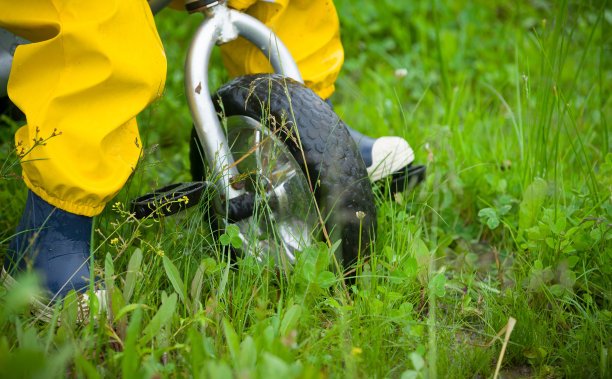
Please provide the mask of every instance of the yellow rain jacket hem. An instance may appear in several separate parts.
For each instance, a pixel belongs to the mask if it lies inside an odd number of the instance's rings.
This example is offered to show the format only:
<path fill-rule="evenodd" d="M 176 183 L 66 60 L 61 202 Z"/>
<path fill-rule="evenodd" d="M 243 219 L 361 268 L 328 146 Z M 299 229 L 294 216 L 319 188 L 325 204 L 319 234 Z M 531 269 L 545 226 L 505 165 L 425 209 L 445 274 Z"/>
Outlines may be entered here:
<path fill-rule="evenodd" d="M 24 181 L 27 187 L 49 204 L 72 213 L 85 216 L 92 217 L 102 212 L 106 203 L 102 204 L 97 204 L 87 205 L 77 204 L 71 201 L 68 201 L 57 198 L 50 195 L 42 188 L 36 186 L 30 182 L 28 178 L 24 174 Z"/>
<path fill-rule="evenodd" d="M 148 3 L 144 0 L 109 0 L 94 2 L 71 0 L 21 0 L 17 1 L 0 1 L 0 26 L 33 42 L 16 48 L 7 89 L 9 97 L 26 115 L 27 124 L 18 130 L 15 136 L 17 148 L 23 160 L 21 165 L 26 186 L 52 205 L 73 213 L 92 216 L 101 212 L 107 202 L 118 193 L 136 167 L 142 148 L 135 117 L 151 102 L 161 96 L 165 80 L 166 66 L 165 56 Z"/>

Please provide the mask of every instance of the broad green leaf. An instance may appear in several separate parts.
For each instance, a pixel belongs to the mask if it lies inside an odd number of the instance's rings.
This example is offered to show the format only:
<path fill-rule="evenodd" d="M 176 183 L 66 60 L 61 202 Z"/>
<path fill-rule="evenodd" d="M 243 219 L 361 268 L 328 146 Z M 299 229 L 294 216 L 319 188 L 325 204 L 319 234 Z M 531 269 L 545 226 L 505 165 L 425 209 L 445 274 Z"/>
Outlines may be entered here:
<path fill-rule="evenodd" d="M 74 290 L 70 290 L 63 300 L 63 305 L 60 318 L 62 326 L 69 328 L 74 328 L 75 326 L 79 310 L 79 307 L 77 295 Z"/>
<path fill-rule="evenodd" d="M 222 361 L 217 361 L 211 360 L 206 362 L 206 368 L 209 378 L 220 379 L 233 379 L 234 376 L 230 367 L 228 364 Z"/>
<path fill-rule="evenodd" d="M 405 276 L 411 277 L 415 275 L 418 271 L 418 263 L 416 258 L 412 257 L 408 257 L 405 261 L 403 267 L 403 272 L 407 275 Z"/>
<path fill-rule="evenodd" d="M 557 219 L 555 223 L 551 228 L 552 231 L 557 235 L 561 233 L 565 230 L 566 226 L 566 219 L 565 215 L 560 215 Z"/>
<path fill-rule="evenodd" d="M 28 308 L 32 299 L 40 295 L 40 288 L 38 283 L 39 279 L 37 275 L 32 272 L 26 272 L 18 277 L 18 281 L 11 288 L 11 290 L 4 293 L 0 292 L 2 299 L 2 305 L 0 308 L 0 326 L 3 326 L 3 322 L 8 321 L 11 315 L 23 312 Z M 2 279 L 0 283 L 5 284 Z"/>
<path fill-rule="evenodd" d="M 420 238 L 415 238 L 413 243 L 414 255 L 418 264 L 418 276 L 422 283 L 427 283 L 427 275 L 430 262 L 432 258 L 429 249 L 424 241 Z"/>
<path fill-rule="evenodd" d="M 112 256 L 108 252 L 105 259 L 105 278 L 106 290 L 109 291 L 113 288 L 114 282 L 114 266 Z"/>
<path fill-rule="evenodd" d="M 282 319 L 279 332 L 281 336 L 286 336 L 292 330 L 296 328 L 302 310 L 300 305 L 296 304 L 288 309 Z"/>
<path fill-rule="evenodd" d="M 262 363 L 259 367 L 260 371 L 260 377 L 265 378 L 284 378 L 288 377 L 289 371 L 289 365 L 285 361 L 267 352 L 263 352 L 263 358 Z"/>
<path fill-rule="evenodd" d="M 125 286 L 123 292 L 124 299 L 126 303 L 130 301 L 134 290 L 137 276 L 140 274 L 140 268 L 142 260 L 142 251 L 140 248 L 136 248 L 133 253 L 128 264 L 128 269 L 127 269 Z"/>
<path fill-rule="evenodd" d="M 78 355 L 75 359 L 75 363 L 78 369 L 82 370 L 81 375 L 88 378 L 92 379 L 96 379 L 101 377 L 97 371 L 95 366 L 87 359 L 85 359 L 82 355 Z M 77 376 L 81 376 L 78 373 Z"/>
<path fill-rule="evenodd" d="M 317 275 L 316 284 L 323 288 L 328 288 L 333 285 L 336 279 L 336 277 L 332 272 L 328 271 L 323 271 Z"/>
<path fill-rule="evenodd" d="M 567 268 L 560 269 L 558 275 L 558 279 L 559 283 L 562 287 L 568 291 L 572 291 L 577 279 L 576 278 L 576 273 L 570 269 L 566 267 Z"/>
<path fill-rule="evenodd" d="M 125 305 L 124 301 L 124 298 L 122 293 L 118 287 L 114 287 L 110 292 L 110 300 L 111 298 L 110 307 L 111 311 L 112 309 L 112 314 L 114 315 L 120 311 Z M 109 295 L 109 291 L 107 289 L 107 296 Z"/>
<path fill-rule="evenodd" d="M 413 309 L 413 304 L 409 302 L 404 302 L 404 303 L 400 305 L 399 309 L 402 315 L 409 315 L 412 313 Z"/>
<path fill-rule="evenodd" d="M 317 258 L 316 261 L 315 267 L 317 275 L 322 272 L 328 270 L 331 266 L 335 267 L 334 258 L 334 256 L 330 255 L 327 254 L 327 250 L 320 250 Z"/>
<path fill-rule="evenodd" d="M 495 218 L 497 217 L 497 213 L 494 209 L 489 207 L 490 208 L 484 208 L 479 211 L 478 216 L 484 218 Z"/>
<path fill-rule="evenodd" d="M 224 246 L 228 246 L 230 244 L 231 238 L 228 234 L 222 234 L 219 238 L 220 243 Z"/>
<path fill-rule="evenodd" d="M 231 237 L 235 237 L 239 235 L 240 233 L 239 227 L 237 225 L 231 224 L 227 227 L 226 234 L 229 235 Z"/>
<path fill-rule="evenodd" d="M 146 327 L 143 332 L 143 338 L 140 340 L 141 344 L 145 344 L 158 334 L 161 329 L 169 322 L 176 309 L 177 297 L 177 293 L 173 293 L 164 301 L 156 314 Z"/>
<path fill-rule="evenodd" d="M 189 359 L 191 363 L 190 371 L 194 378 L 199 378 L 201 369 L 202 368 L 206 358 L 206 352 L 205 354 L 203 339 L 204 337 L 198 329 L 198 326 L 194 323 L 189 329 L 188 333 L 189 339 Z"/>
<path fill-rule="evenodd" d="M 565 288 L 562 286 L 558 284 L 555 284 L 550 287 L 550 292 L 556 297 L 562 297 L 565 292 Z"/>
<path fill-rule="evenodd" d="M 412 363 L 415 370 L 419 371 L 424 367 L 425 363 L 425 362 L 422 356 L 415 352 L 409 353 L 409 357 Z"/>
<path fill-rule="evenodd" d="M 239 362 L 241 367 L 246 368 L 250 368 L 255 366 L 257 359 L 257 348 L 255 342 L 251 336 L 247 336 L 240 345 L 240 357 Z"/>
<path fill-rule="evenodd" d="M 207 266 L 205 261 L 202 261 L 195 274 L 191 285 L 191 289 L 190 293 L 194 308 L 194 312 L 197 312 L 196 305 L 199 301 L 202 288 L 203 281 L 204 275 L 206 271 Z"/>
<path fill-rule="evenodd" d="M 546 357 L 547 353 L 545 349 L 541 347 L 529 346 L 531 347 L 524 348 L 522 351 L 524 356 L 530 359 L 540 360 Z"/>
<path fill-rule="evenodd" d="M 307 259 L 304 263 L 302 267 L 302 272 L 304 276 L 305 279 L 310 282 L 315 282 L 316 280 L 316 261 L 311 259 Z"/>
<path fill-rule="evenodd" d="M 430 283 L 430 290 L 434 291 L 435 295 L 439 297 L 443 297 L 445 294 L 445 289 L 444 287 L 446 282 L 446 278 L 444 274 L 442 273 L 437 273 L 433 278 Z"/>
<path fill-rule="evenodd" d="M 330 256 L 334 254 L 339 247 L 341 245 L 342 241 L 341 239 L 337 239 L 339 240 L 335 241 L 329 249 L 329 254 Z"/>
<path fill-rule="evenodd" d="M 140 365 L 140 355 L 136 348 L 141 329 L 141 324 L 143 312 L 141 308 L 137 308 L 134 312 L 128 325 L 121 364 L 122 374 L 123 378 L 137 377 L 136 374 Z M 142 341 L 143 346 L 147 341 Z"/>
<path fill-rule="evenodd" d="M 240 344 L 239 338 L 236 332 L 230 322 L 225 318 L 222 320 L 223 330 L 228 348 L 231 356 L 234 361 L 237 361 L 239 354 L 239 342 Z"/>
<path fill-rule="evenodd" d="M 163 256 L 163 263 L 166 273 L 172 284 L 175 290 L 178 294 L 182 303 L 186 306 L 189 312 L 191 312 L 190 306 L 186 298 L 186 289 L 184 284 L 181 278 L 178 270 L 172 262 L 167 256 Z"/>
<path fill-rule="evenodd" d="M 523 199 L 520 204 L 519 209 L 519 230 L 525 230 L 535 225 L 540 214 L 546 196 L 547 184 L 543 179 L 537 178 L 524 190 Z"/>
<path fill-rule="evenodd" d="M 543 265 L 541 261 L 540 260 L 536 260 L 534 263 L 534 266 L 533 266 L 535 270 L 541 270 L 543 269 Z"/>
<path fill-rule="evenodd" d="M 488 227 L 492 230 L 498 227 L 500 222 L 499 219 L 496 217 L 492 218 L 489 218 L 486 223 Z"/>
<path fill-rule="evenodd" d="M 580 260 L 581 259 L 577 256 L 573 255 L 574 256 L 569 256 L 567 259 L 568 266 L 570 269 L 574 267 Z"/>
<path fill-rule="evenodd" d="M 419 373 L 417 371 L 413 370 L 407 370 L 403 372 L 400 378 L 401 379 L 414 379 L 418 378 Z"/>
<path fill-rule="evenodd" d="M 484 221 L 489 228 L 493 230 L 494 229 L 499 225 L 499 220 L 498 215 L 495 209 L 491 208 L 484 208 L 479 211 L 478 215 L 481 219 L 481 221 Z"/>
<path fill-rule="evenodd" d="M 506 214 L 511 210 L 512 206 L 507 204 L 508 205 L 504 205 L 499 208 L 498 213 L 499 216 L 502 216 Z"/>
<path fill-rule="evenodd" d="M 238 236 L 232 236 L 230 242 L 233 247 L 237 249 L 239 249 L 242 245 L 242 239 Z"/>
<path fill-rule="evenodd" d="M 597 227 L 596 227 L 589 233 L 592 240 L 596 243 L 600 242 L 601 238 L 602 238 L 602 234 L 601 230 Z"/>
<path fill-rule="evenodd" d="M 119 310 L 116 314 L 115 317 L 115 321 L 119 320 L 120 318 L 128 313 L 133 311 L 139 308 L 151 309 L 150 307 L 145 304 L 142 304 L 137 303 L 133 304 L 130 304 L 126 305 Z"/>

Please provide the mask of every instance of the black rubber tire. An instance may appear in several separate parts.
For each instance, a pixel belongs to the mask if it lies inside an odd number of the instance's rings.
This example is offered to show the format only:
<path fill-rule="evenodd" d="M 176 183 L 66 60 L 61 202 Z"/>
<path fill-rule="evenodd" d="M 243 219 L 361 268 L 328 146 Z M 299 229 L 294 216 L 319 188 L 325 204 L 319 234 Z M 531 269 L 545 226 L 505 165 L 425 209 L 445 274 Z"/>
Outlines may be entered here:
<path fill-rule="evenodd" d="M 308 171 L 319 206 L 332 242 L 342 238 L 341 253 L 336 252 L 336 256 L 342 260 L 342 264 L 347 267 L 356 261 L 360 245 L 363 252 L 374 240 L 377 224 L 375 201 L 371 184 L 362 158 L 344 123 L 322 99 L 308 88 L 294 81 L 275 74 L 259 74 L 239 77 L 222 86 L 212 97 L 218 112 L 227 116 L 243 115 L 259 120 L 265 115 L 268 120 L 273 117 L 278 128 L 285 119 L 287 127 L 282 130 L 290 129 L 296 124 L 304 154 L 300 150 L 296 137 L 281 132 L 277 133 L 304 172 Z M 194 128 L 192 135 L 190 157 L 193 180 L 203 180 L 204 168 L 200 155 L 201 148 Z M 267 121 L 267 127 L 273 129 L 274 122 Z M 359 219 L 359 212 L 363 212 L 363 219 Z"/>

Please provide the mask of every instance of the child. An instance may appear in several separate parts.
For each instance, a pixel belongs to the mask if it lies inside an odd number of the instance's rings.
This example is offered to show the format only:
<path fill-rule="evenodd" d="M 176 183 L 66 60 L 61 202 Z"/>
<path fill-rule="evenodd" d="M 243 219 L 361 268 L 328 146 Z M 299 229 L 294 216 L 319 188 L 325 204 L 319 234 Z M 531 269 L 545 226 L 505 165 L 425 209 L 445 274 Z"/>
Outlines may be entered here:
<path fill-rule="evenodd" d="M 8 249 L 3 270 L 24 269 L 29 261 L 44 279 L 44 285 L 51 295 L 62 297 L 71 289 L 82 292 L 88 289 L 90 244 L 92 220 L 118 192 L 134 169 L 142 148 L 136 122 L 136 115 L 163 92 L 167 62 L 146 0 L 108 0 L 96 2 L 69 0 L 21 0 L 0 2 L 0 26 L 32 42 L 18 47 L 15 53 L 8 85 L 9 98 L 26 114 L 27 124 L 16 132 L 17 152 L 28 155 L 22 166 L 24 179 L 29 191 L 23 215 Z M 343 61 L 338 18 L 331 0 L 230 0 L 228 5 L 254 16 L 273 28 L 294 55 L 306 84 L 325 100 L 334 92 L 334 84 Z M 398 137 L 369 138 L 351 130 L 358 144 L 372 180 L 378 180 L 411 163 L 414 156 L 406 141 Z M 265 57 L 242 39 L 221 47 L 225 64 L 231 76 L 270 71 Z"/>

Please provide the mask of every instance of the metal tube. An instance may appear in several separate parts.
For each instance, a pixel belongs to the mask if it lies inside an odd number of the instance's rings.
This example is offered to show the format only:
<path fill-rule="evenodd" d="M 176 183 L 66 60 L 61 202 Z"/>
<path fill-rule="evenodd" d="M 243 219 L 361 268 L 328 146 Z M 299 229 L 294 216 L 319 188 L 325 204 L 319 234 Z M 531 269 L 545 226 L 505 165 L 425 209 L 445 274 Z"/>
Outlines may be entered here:
<path fill-rule="evenodd" d="M 4 29 L 0 28 L 0 97 L 3 97 L 7 95 L 7 86 L 12 64 L 14 53 L 18 45 L 30 43 L 28 41 L 15 35 Z"/>
<path fill-rule="evenodd" d="M 245 38 L 258 47 L 269 60 L 275 72 L 295 80 L 303 84 L 303 80 L 296 63 L 288 49 L 276 35 L 267 26 L 256 19 L 246 14 L 235 11 L 230 11 L 233 25 L 237 28 L 239 35 Z"/>
<path fill-rule="evenodd" d="M 229 168 L 234 162 L 227 141 L 225 133 L 220 123 L 209 92 L 208 81 L 208 65 L 213 47 L 220 38 L 223 25 L 227 22 L 227 8 L 218 6 L 219 10 L 203 21 L 195 33 L 187 54 L 185 73 L 185 87 L 187 101 L 191 112 L 195 127 L 207 160 L 214 173 L 221 175 L 216 182 L 220 194 L 225 194 L 226 198 L 230 199 L 242 194 L 245 190 L 236 190 L 230 186 L 230 177 L 239 175 L 236 166 Z"/>
<path fill-rule="evenodd" d="M 200 26 L 195 33 L 188 52 L 186 63 L 185 85 L 186 95 L 196 130 L 208 162 L 213 171 L 220 176 L 216 183 L 220 192 L 230 199 L 242 194 L 245 190 L 236 190 L 230 186 L 230 179 L 239 174 L 236 167 L 227 168 L 233 165 L 234 161 L 229 148 L 225 133 L 218 119 L 214 105 L 209 94 L 208 81 L 208 65 L 213 47 L 217 43 L 226 43 L 235 39 L 240 35 L 253 43 L 268 57 L 275 72 L 280 73 L 297 81 L 303 83 L 299 70 L 289 51 L 273 32 L 262 23 L 248 15 L 229 9 L 224 5 L 218 5 L 207 11 L 207 18 Z"/>

